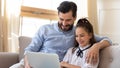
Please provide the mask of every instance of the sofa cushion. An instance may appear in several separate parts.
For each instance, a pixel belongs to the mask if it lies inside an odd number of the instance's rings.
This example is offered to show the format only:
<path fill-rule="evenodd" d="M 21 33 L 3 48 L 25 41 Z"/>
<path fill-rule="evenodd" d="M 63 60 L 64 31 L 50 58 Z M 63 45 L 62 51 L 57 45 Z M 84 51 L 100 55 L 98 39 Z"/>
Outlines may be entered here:
<path fill-rule="evenodd" d="M 120 55 L 120 45 L 113 45 L 115 46 L 111 46 L 104 49 L 100 52 L 100 60 L 99 67 L 97 68 L 120 68 L 120 57 L 119 59 Z"/>
<path fill-rule="evenodd" d="M 29 37 L 24 36 L 20 36 L 19 39 L 19 60 L 21 60 L 23 58 L 24 52 L 25 47 L 29 45 L 31 41 L 31 38 Z"/>
<path fill-rule="evenodd" d="M 12 65 L 19 62 L 18 53 L 14 53 L 6 52 L 0 52 L 0 68 L 8 68 Z"/>

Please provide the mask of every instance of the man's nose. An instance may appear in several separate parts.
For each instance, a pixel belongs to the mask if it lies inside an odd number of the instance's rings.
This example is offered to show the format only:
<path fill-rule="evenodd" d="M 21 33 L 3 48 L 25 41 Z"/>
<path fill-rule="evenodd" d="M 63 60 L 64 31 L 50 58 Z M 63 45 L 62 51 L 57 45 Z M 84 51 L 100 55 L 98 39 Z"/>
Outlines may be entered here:
<path fill-rule="evenodd" d="M 63 21 L 63 26 L 66 26 L 67 25 L 66 21 Z"/>

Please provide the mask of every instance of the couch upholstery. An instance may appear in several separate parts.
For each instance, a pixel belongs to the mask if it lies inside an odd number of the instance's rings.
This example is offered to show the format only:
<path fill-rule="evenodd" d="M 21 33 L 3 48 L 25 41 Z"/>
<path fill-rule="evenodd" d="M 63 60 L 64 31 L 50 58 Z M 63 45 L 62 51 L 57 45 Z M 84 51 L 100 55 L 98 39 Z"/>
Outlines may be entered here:
<path fill-rule="evenodd" d="M 113 45 L 111 46 L 106 48 L 101 51 L 100 55 L 100 59 L 99 68 L 120 68 L 120 45 Z"/>
<path fill-rule="evenodd" d="M 23 36 L 19 37 L 19 48 L 20 46 L 19 51 L 19 60 L 21 60 L 23 58 L 24 50 L 25 47 L 30 44 L 31 40 L 31 38 L 29 37 L 28 37 Z"/>
<path fill-rule="evenodd" d="M 17 53 L 1 52 L 0 53 L 0 68 L 8 68 L 12 65 L 19 62 L 23 57 L 24 49 L 28 44 L 29 46 L 30 41 L 31 43 L 31 38 L 30 37 L 22 36 L 21 36 L 18 38 L 19 42 L 19 54 Z"/>
<path fill-rule="evenodd" d="M 0 52 L 0 68 L 7 68 L 12 65 L 16 63 L 18 63 L 19 58 L 18 57 L 18 53 L 12 53 L 4 52 Z"/>
<path fill-rule="evenodd" d="M 100 56 L 100 60 L 99 67 L 97 68 L 120 68 L 120 57 L 119 59 L 120 53 L 120 45 L 113 45 L 111 46 L 106 48 L 102 50 L 101 49 Z M 24 49 L 31 41 L 31 38 L 23 36 L 20 36 L 19 39 L 19 43 L 20 49 L 19 54 L 17 53 L 12 53 L 4 52 L 0 52 L 0 68 L 9 68 L 9 66 L 10 66 L 18 62 L 19 62 L 19 60 L 23 57 Z"/>

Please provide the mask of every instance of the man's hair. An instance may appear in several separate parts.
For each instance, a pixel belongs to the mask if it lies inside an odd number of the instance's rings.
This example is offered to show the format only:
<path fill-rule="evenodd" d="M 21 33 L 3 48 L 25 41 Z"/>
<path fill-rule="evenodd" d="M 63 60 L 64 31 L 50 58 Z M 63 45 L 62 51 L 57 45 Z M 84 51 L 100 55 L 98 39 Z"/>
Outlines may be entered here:
<path fill-rule="evenodd" d="M 68 1 L 63 1 L 59 6 L 57 9 L 58 10 L 58 14 L 59 12 L 66 13 L 70 11 L 72 11 L 72 16 L 75 17 L 76 17 L 77 10 L 77 6 L 74 2 Z"/>

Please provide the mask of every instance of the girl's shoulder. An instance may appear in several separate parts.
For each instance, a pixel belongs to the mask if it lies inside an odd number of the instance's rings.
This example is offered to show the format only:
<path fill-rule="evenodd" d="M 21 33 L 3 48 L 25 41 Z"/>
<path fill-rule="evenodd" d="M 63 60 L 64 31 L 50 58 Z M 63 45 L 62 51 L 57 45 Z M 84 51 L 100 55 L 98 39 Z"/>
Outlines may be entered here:
<path fill-rule="evenodd" d="M 68 49 L 67 52 L 72 52 L 73 47 L 72 47 Z"/>
<path fill-rule="evenodd" d="M 75 48 L 73 47 L 72 47 L 67 50 L 71 50 Z"/>
<path fill-rule="evenodd" d="M 73 47 L 72 47 L 68 49 L 69 52 L 74 53 L 77 48 Z"/>

